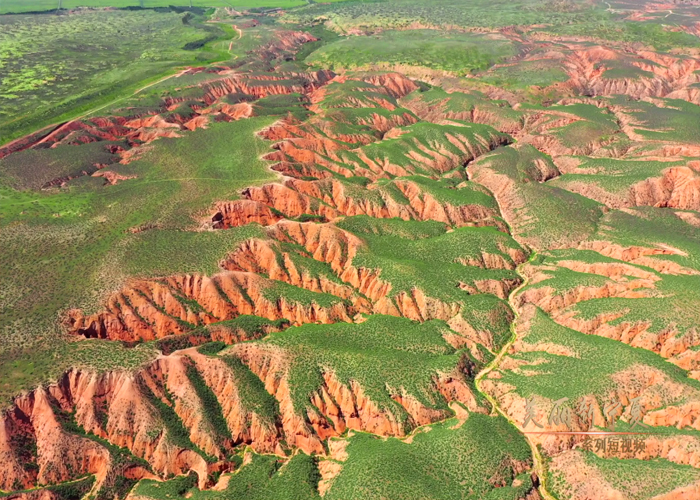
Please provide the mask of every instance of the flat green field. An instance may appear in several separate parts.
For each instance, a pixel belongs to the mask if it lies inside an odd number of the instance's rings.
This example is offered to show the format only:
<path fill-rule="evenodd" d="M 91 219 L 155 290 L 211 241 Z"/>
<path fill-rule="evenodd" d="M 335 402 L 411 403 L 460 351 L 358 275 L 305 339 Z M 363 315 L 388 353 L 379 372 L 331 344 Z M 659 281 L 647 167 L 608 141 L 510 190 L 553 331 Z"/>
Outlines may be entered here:
<path fill-rule="evenodd" d="M 660 22 L 601 22 L 597 21 L 580 23 L 575 25 L 557 27 L 556 32 L 560 34 L 573 35 L 584 35 L 602 39 L 629 42 L 640 42 L 654 47 L 659 50 L 668 50 L 673 47 L 696 47 L 700 44 L 700 40 L 696 37 L 687 33 L 665 30 Z"/>
<path fill-rule="evenodd" d="M 442 27 L 465 27 L 469 26 L 490 27 L 537 24 L 541 23 L 557 25 L 587 21 L 592 22 L 610 17 L 602 8 L 593 8 L 589 2 L 571 1 L 558 2 L 535 0 L 470 0 L 467 4 L 462 0 L 433 0 L 429 2 L 422 0 L 390 0 L 386 1 L 364 1 L 343 3 L 336 5 L 320 2 L 292 14 L 291 18 L 304 22 L 311 22 L 320 16 L 328 16 L 340 32 L 356 29 L 371 31 L 378 29 L 404 28 L 415 25 Z"/>
<path fill-rule="evenodd" d="M 172 5 L 184 7 L 232 7 L 238 9 L 267 8 L 289 8 L 307 5 L 306 0 L 169 0 L 1 0 L 0 5 L 0 14 L 30 12 L 53 10 L 58 8 L 69 9 L 80 7 L 112 7 L 116 8 L 135 7 L 140 7 L 148 9 L 158 7 L 168 7 Z M 329 0 L 333 1 L 347 1 L 345 0 Z"/>
<path fill-rule="evenodd" d="M 532 86 L 545 87 L 558 82 L 562 82 L 567 80 L 568 76 L 562 68 L 548 64 L 547 61 L 529 61 L 511 66 L 508 65 L 495 68 L 482 77 L 481 80 L 495 86 L 509 88 L 527 88 Z"/>
<path fill-rule="evenodd" d="M 183 21 L 184 13 L 147 11 L 106 11 L 102 10 L 59 15 L 24 15 L 0 17 L 0 137 L 2 144 L 40 128 L 87 111 L 136 90 L 147 82 L 172 71 L 176 67 L 226 57 L 203 46 L 192 50 L 184 50 L 187 44 L 193 45 L 235 35 L 234 30 L 225 30 L 215 25 L 205 25 L 196 19 Z"/>
<path fill-rule="evenodd" d="M 464 74 L 478 70 L 483 70 L 516 54 L 517 46 L 506 39 L 495 35 L 484 35 L 434 30 L 412 30 L 408 31 L 387 31 L 370 36 L 350 36 L 325 46 L 314 52 L 305 61 L 319 67 L 354 69 L 375 66 L 404 64 L 444 70 Z"/>

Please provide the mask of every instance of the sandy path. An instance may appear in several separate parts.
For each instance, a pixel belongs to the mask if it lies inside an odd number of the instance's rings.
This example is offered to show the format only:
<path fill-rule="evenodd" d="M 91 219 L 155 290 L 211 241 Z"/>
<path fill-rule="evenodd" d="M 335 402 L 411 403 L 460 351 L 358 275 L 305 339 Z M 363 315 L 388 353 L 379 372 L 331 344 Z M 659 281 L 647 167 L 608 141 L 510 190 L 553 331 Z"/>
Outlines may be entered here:
<path fill-rule="evenodd" d="M 239 40 L 242 38 L 243 34 L 242 30 L 235 25 L 232 25 L 233 29 L 236 30 L 239 36 L 238 39 Z M 231 40 L 228 48 L 229 52 L 231 52 L 234 40 Z"/>
<path fill-rule="evenodd" d="M 152 86 L 167 80 L 174 77 L 178 77 L 181 76 L 186 73 L 189 69 L 190 68 L 187 68 L 177 73 L 167 76 L 156 81 L 139 89 L 135 91 L 132 95 L 135 95 L 148 88 Z"/>

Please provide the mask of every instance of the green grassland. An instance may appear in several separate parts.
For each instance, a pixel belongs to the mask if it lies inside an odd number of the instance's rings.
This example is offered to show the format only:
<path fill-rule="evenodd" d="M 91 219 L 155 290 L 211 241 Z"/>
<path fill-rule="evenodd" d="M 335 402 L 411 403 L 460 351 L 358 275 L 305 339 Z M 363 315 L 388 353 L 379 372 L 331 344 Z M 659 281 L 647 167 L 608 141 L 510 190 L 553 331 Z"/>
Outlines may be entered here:
<path fill-rule="evenodd" d="M 150 230 L 138 233 L 123 243 L 123 249 L 119 258 L 127 274 L 136 276 L 149 277 L 162 276 L 179 273 L 200 273 L 210 275 L 219 270 L 218 263 L 224 256 L 244 240 L 262 235 L 261 226 L 251 225 L 232 231 L 217 231 L 195 232 L 172 229 Z"/>
<path fill-rule="evenodd" d="M 666 361 L 657 354 L 605 338 L 584 334 L 557 324 L 539 309 L 523 340 L 530 345 L 547 342 L 563 346 L 575 353 L 570 356 L 553 355 L 545 352 L 521 352 L 514 357 L 534 365 L 506 373 L 503 380 L 516 386 L 519 393 L 526 396 L 533 392 L 554 400 L 562 397 L 577 398 L 588 393 L 601 397 L 612 388 L 612 376 L 633 366 L 648 367 L 663 374 L 664 378 L 680 383 L 685 387 L 685 398 L 694 398 L 698 387 L 695 380 L 687 378 L 687 372 Z M 652 289 L 646 289 L 647 297 L 631 298 L 596 298 L 578 302 L 565 310 L 565 314 L 585 320 L 604 315 L 620 316 L 608 323 L 613 326 L 623 322 L 647 324 L 648 331 L 654 333 L 669 331 L 680 338 L 695 330 L 700 303 L 696 275 L 660 273 L 639 264 L 639 271 L 649 274 L 654 280 Z M 660 208 L 644 207 L 639 209 L 609 212 L 601 219 L 597 231 L 589 236 L 590 241 L 606 241 L 621 247 L 674 248 L 675 254 L 652 256 L 660 264 L 666 260 L 692 271 L 698 270 L 698 232 L 672 212 Z M 578 272 L 556 265 L 561 261 L 575 261 L 586 264 L 607 263 L 629 265 L 592 251 L 568 249 L 540 253 L 532 265 L 545 273 L 543 279 L 524 288 L 523 293 L 542 287 L 552 287 L 551 296 L 556 296 L 581 286 L 600 287 L 612 284 L 613 280 L 600 274 Z M 585 372 L 597 374 L 594 378 L 584 376 Z M 636 279 L 628 275 L 623 280 L 630 281 Z"/>
<path fill-rule="evenodd" d="M 454 72 L 462 75 L 484 69 L 515 55 L 518 50 L 517 46 L 503 37 L 436 30 L 412 30 L 408 31 L 386 31 L 370 36 L 356 36 L 346 37 L 322 47 L 308 56 L 306 62 L 315 66 L 333 69 L 353 69 L 380 66 L 407 65 L 420 66 Z"/>
<path fill-rule="evenodd" d="M 171 11 L 118 11 L 98 10 L 59 15 L 25 15 L 0 17 L 0 140 L 2 144 L 40 128 L 78 115 L 130 93 L 149 82 L 173 71 L 175 67 L 223 58 L 227 55 L 211 51 L 206 45 L 186 51 L 187 45 L 233 37 L 233 30 L 202 22 L 205 16 L 197 16 L 189 20 L 184 19 L 184 14 Z"/>
<path fill-rule="evenodd" d="M 527 145 L 516 147 L 500 147 L 470 166 L 474 166 L 474 174 L 480 173 L 483 168 L 480 163 L 484 163 L 495 172 L 505 176 L 521 185 L 536 183 L 542 183 L 548 179 L 556 176 L 560 173 L 549 156 L 540 152 L 532 146 Z"/>
<path fill-rule="evenodd" d="M 431 114 L 438 112 L 440 117 L 451 119 L 460 116 L 470 117 L 476 111 L 488 116 L 490 120 L 489 124 L 498 130 L 517 130 L 522 125 L 524 114 L 512 108 L 506 100 L 489 99 L 483 92 L 473 91 L 469 93 L 453 91 L 449 93 L 438 87 L 433 87 L 427 90 L 420 89 L 401 99 L 401 104 L 412 109 L 427 107 L 427 111 Z"/>
<path fill-rule="evenodd" d="M 611 60 L 606 62 L 606 66 L 607 68 L 601 77 L 608 79 L 628 79 L 653 78 L 653 73 L 643 70 L 634 64 L 633 65 L 633 60 Z M 634 61 L 634 62 L 648 64 L 654 66 L 655 62 L 646 59 L 638 60 Z"/>
<path fill-rule="evenodd" d="M 553 289 L 552 296 L 564 293 L 577 286 L 603 286 L 611 280 L 607 277 L 597 274 L 574 271 L 564 267 L 548 269 L 547 278 L 534 284 L 529 284 L 522 288 L 523 292 L 545 286 Z M 596 252 L 588 250 L 580 250 L 566 249 L 564 250 L 550 250 L 545 253 L 538 253 L 533 263 L 539 266 L 555 265 L 559 261 L 574 261 L 586 263 L 592 263 L 596 262 L 607 263 L 620 262 L 613 259 L 604 257 Z"/>
<path fill-rule="evenodd" d="M 614 313 L 620 316 L 609 324 L 616 325 L 624 322 L 635 323 L 648 323 L 648 331 L 657 333 L 671 329 L 679 339 L 694 331 L 697 324 L 697 315 L 700 310 L 700 298 L 698 294 L 697 279 L 695 275 L 659 273 L 640 265 L 641 270 L 652 274 L 655 278 L 654 287 L 646 297 L 633 299 L 625 298 L 594 299 L 580 302 L 570 307 L 568 311 L 583 319 L 591 319 L 600 315 Z M 678 265 L 690 272 L 697 272 L 700 267 L 698 256 L 700 250 L 697 230 L 674 214 L 660 208 L 645 207 L 634 210 L 609 212 L 601 221 L 600 229 L 589 238 L 594 241 L 608 241 L 621 247 L 638 246 L 649 248 L 674 248 L 674 253 L 670 255 L 658 255 L 650 257 L 661 264 L 665 261 Z M 559 293 L 581 285 L 602 286 L 611 281 L 607 277 L 574 272 L 567 269 L 558 268 L 547 271 L 551 278 L 532 286 L 552 286 Z M 591 263 L 600 262 L 615 262 L 594 252 L 568 251 L 554 252 L 548 257 L 543 257 L 541 265 L 555 264 L 559 260 L 574 260 Z"/>
<path fill-rule="evenodd" d="M 21 490 L 15 493 L 28 493 L 32 492 L 36 494 L 37 491 L 42 492 L 46 491 L 49 494 L 54 494 L 61 499 L 70 500 L 79 500 L 81 499 L 90 492 L 95 482 L 94 476 L 90 476 L 77 480 L 68 484 L 60 484 L 32 490 Z M 0 499 L 9 496 L 9 494 L 3 494 L 0 494 Z"/>
<path fill-rule="evenodd" d="M 447 92 L 439 87 L 432 87 L 427 90 L 419 90 L 406 96 L 402 102 L 409 103 L 415 100 L 424 102 L 432 107 L 439 105 L 447 112 L 455 113 L 470 112 L 477 108 L 492 110 L 504 115 L 508 118 L 516 120 L 521 118 L 523 114 L 511 109 L 507 101 L 491 99 L 482 93 L 476 91 L 471 93 L 457 92 Z"/>
<path fill-rule="evenodd" d="M 364 155 L 379 165 L 387 163 L 403 168 L 410 174 L 415 174 L 434 178 L 443 173 L 433 168 L 431 163 L 443 158 L 448 163 L 451 156 L 455 167 L 465 163 L 480 152 L 486 152 L 490 144 L 506 143 L 510 141 L 510 137 L 497 131 L 490 126 L 465 122 L 446 125 L 440 125 L 427 122 L 420 122 L 413 125 L 398 129 L 403 132 L 398 138 L 387 139 L 361 147 L 354 151 L 340 151 L 338 155 L 343 166 L 358 165 L 363 167 L 363 161 L 359 156 Z M 463 149 L 454 144 L 453 140 L 462 144 Z"/>
<path fill-rule="evenodd" d="M 342 32 L 355 29 L 372 32 L 382 29 L 391 29 L 404 28 L 415 24 L 431 27 L 497 27 L 519 25 L 545 24 L 562 25 L 570 23 L 594 22 L 598 20 L 608 20 L 611 16 L 602 8 L 596 8 L 585 2 L 573 0 L 563 2 L 530 0 L 472 0 L 467 9 L 461 0 L 438 0 L 427 3 L 421 0 L 388 0 L 379 2 L 371 1 L 350 2 L 333 5 L 325 5 L 320 3 L 289 13 L 286 17 L 288 21 L 307 23 L 319 18 L 328 18 L 333 29 Z"/>
<path fill-rule="evenodd" d="M 3 161 L 0 176 L 3 186 L 24 191 L 29 190 L 38 191 L 45 187 L 53 180 L 62 178 L 66 179 L 83 175 L 91 175 L 99 169 L 94 164 L 107 164 L 113 162 L 115 158 L 109 151 L 110 146 L 123 146 L 119 143 L 105 142 L 97 142 L 72 148 L 69 155 L 64 148 L 54 149 L 31 149 L 19 153 L 11 160 Z"/>
<path fill-rule="evenodd" d="M 669 492 L 678 487 L 690 484 L 700 479 L 700 471 L 691 466 L 678 464 L 663 459 L 649 460 L 637 460 L 603 459 L 588 451 L 585 455 L 586 463 L 595 467 L 611 485 L 620 491 L 625 491 L 631 500 L 644 500 Z"/>
<path fill-rule="evenodd" d="M 371 108 L 375 111 L 383 107 L 378 102 L 386 101 L 394 106 L 398 106 L 396 99 L 386 93 L 386 92 L 367 82 L 351 80 L 343 82 L 331 82 L 325 89 L 325 94 L 319 105 L 324 109 L 342 108 L 347 107 L 347 103 L 349 99 L 353 99 L 358 104 L 351 109 L 346 112 L 361 113 L 364 108 Z"/>
<path fill-rule="evenodd" d="M 527 443 L 502 417 L 491 417 L 474 412 L 464 423 L 450 420 L 423 428 L 415 436 L 410 444 L 394 438 L 385 440 L 361 433 L 349 438 L 348 459 L 343 463 L 340 474 L 334 479 L 326 498 L 335 499 L 389 498 L 396 499 L 455 499 L 514 500 L 525 494 L 532 486 L 528 474 L 516 475 L 513 470 L 514 461 L 528 463 L 531 459 Z M 502 487 L 493 487 L 500 483 Z"/>
<path fill-rule="evenodd" d="M 382 182 L 385 180 L 380 180 L 376 183 L 381 186 L 379 190 L 386 189 L 388 193 L 393 194 L 396 201 L 408 201 L 397 188 L 391 189 L 392 185 L 397 181 L 407 181 L 416 183 L 421 189 L 424 192 L 431 195 L 440 202 L 449 203 L 454 206 L 477 205 L 497 211 L 497 205 L 491 194 L 481 186 L 474 183 L 457 183 L 456 180 L 443 179 L 437 180 L 431 179 L 421 176 L 409 176 L 405 177 L 399 177 L 392 181 Z"/>
<path fill-rule="evenodd" d="M 524 61 L 516 63 L 512 65 L 500 65 L 492 69 L 483 75 L 480 80 L 491 85 L 503 88 L 514 89 L 526 89 L 533 86 L 540 87 L 547 87 L 554 84 L 568 80 L 569 77 L 562 67 L 552 61 L 540 60 L 542 61 Z"/>
<path fill-rule="evenodd" d="M 195 472 L 187 476 L 179 476 L 167 481 L 157 481 L 148 479 L 139 482 L 133 491 L 138 491 L 138 495 L 148 498 L 159 499 L 173 499 L 182 496 L 195 489 L 197 482 L 197 478 Z"/>
<path fill-rule="evenodd" d="M 279 413 L 278 403 L 265 389 L 263 382 L 251 372 L 249 368 L 245 365 L 237 358 L 233 356 L 224 356 L 222 358 L 233 373 L 238 385 L 238 391 L 242 407 L 254 413 L 266 424 L 273 425 Z"/>
<path fill-rule="evenodd" d="M 697 324 L 696 318 L 700 308 L 700 292 L 697 288 L 697 277 L 684 275 L 662 274 L 646 268 L 640 268 L 644 271 L 650 272 L 656 280 L 653 291 L 643 298 L 624 298 L 616 297 L 584 300 L 569 307 L 565 310 L 575 317 L 587 320 L 603 315 L 618 315 L 619 317 L 609 322 L 610 326 L 623 323 L 648 323 L 648 332 L 659 333 L 672 327 L 680 338 L 694 329 Z M 550 252 L 550 257 L 542 257 L 540 265 L 546 266 L 548 278 L 526 288 L 553 287 L 553 292 L 549 295 L 556 296 L 569 292 L 580 286 L 602 287 L 613 284 L 614 280 L 601 275 L 577 272 L 561 267 L 555 267 L 558 261 L 573 261 L 590 263 L 603 262 L 617 262 L 590 251 L 567 250 Z"/>
<path fill-rule="evenodd" d="M 635 131 L 646 139 L 667 142 L 696 144 L 700 142 L 700 128 L 698 118 L 700 114 L 700 106 L 678 99 L 664 99 L 659 101 L 658 105 L 652 103 L 631 101 L 622 96 L 610 99 L 611 104 L 621 104 L 624 108 L 623 112 L 633 118 L 633 124 Z"/>
<path fill-rule="evenodd" d="M 528 463 L 531 459 L 529 448 L 524 439 L 502 418 L 473 413 L 464 423 L 453 419 L 421 429 L 410 443 L 395 438 L 383 439 L 364 433 L 358 433 L 348 438 L 347 459 L 339 463 L 341 469 L 324 498 L 350 500 L 369 498 L 456 500 L 513 500 L 520 498 L 530 490 L 532 483 L 528 474 L 515 475 L 514 462 Z M 214 498 L 231 499 L 265 499 L 296 500 L 321 498 L 316 490 L 320 477 L 316 459 L 300 453 L 287 460 L 271 456 L 249 454 L 250 461 L 228 477 L 228 486 L 221 491 L 199 491 L 183 477 L 160 483 L 149 480 L 141 481 L 134 491 L 134 495 L 155 500 L 173 500 L 186 497 L 198 500 Z"/>
<path fill-rule="evenodd" d="M 305 500 L 320 499 L 317 488 L 320 477 L 315 458 L 301 453 L 284 462 L 276 456 L 250 454 L 251 461 L 230 477 L 227 488 L 222 491 L 200 491 L 193 487 L 192 483 L 179 478 L 164 482 L 145 480 L 139 483 L 134 491 L 136 495 L 155 500 L 190 498 L 194 500 L 225 499 L 235 500 L 243 498 L 251 500 Z"/>
<path fill-rule="evenodd" d="M 0 353 L 0 403 L 4 406 L 21 390 L 31 388 L 42 382 L 53 381 L 71 367 L 84 367 L 102 370 L 135 370 L 158 356 L 158 352 L 153 345 L 144 344 L 133 348 L 126 348 L 120 343 L 91 340 L 83 342 L 69 342 L 57 336 L 47 339 L 45 335 L 26 338 L 28 334 L 32 335 L 30 323 L 27 331 L 20 330 L 18 334 L 13 334 L 11 323 L 2 333 L 5 347 L 11 350 Z M 49 329 L 52 325 L 43 323 L 35 327 Z M 31 345 L 30 349 L 12 349 L 16 346 Z"/>
<path fill-rule="evenodd" d="M 623 211 L 612 211 L 605 215 L 597 232 L 589 239 L 608 241 L 623 246 L 641 246 L 649 248 L 662 248 L 666 246 L 679 251 L 669 255 L 655 255 L 650 258 L 670 261 L 700 272 L 700 235 L 696 227 L 684 221 L 672 211 L 654 207 L 639 207 Z"/>
<path fill-rule="evenodd" d="M 160 8 L 166 8 L 171 6 L 184 7 L 197 7 L 201 8 L 214 7 L 230 7 L 241 10 L 250 9 L 289 8 L 303 6 L 309 4 L 306 0 L 3 0 L 0 4 L 0 14 L 45 11 L 60 9 L 73 9 L 82 7 L 95 8 L 111 7 L 116 8 L 134 8 L 138 7 L 147 9 Z M 348 1 L 346 0 L 329 0 L 333 1 Z"/>
<path fill-rule="evenodd" d="M 618 491 L 624 492 L 627 499 L 634 500 L 649 500 L 668 493 L 677 488 L 691 484 L 699 479 L 697 469 L 690 466 L 677 464 L 664 459 L 643 460 L 633 459 L 607 458 L 599 457 L 592 452 L 576 451 L 574 453 L 580 457 L 585 465 L 592 467 L 609 484 Z M 572 498 L 573 494 L 563 475 L 558 470 L 550 474 L 552 489 L 552 493 L 556 494 L 558 499 L 567 499 Z"/>
<path fill-rule="evenodd" d="M 392 110 L 387 110 L 379 106 L 374 100 L 384 100 L 392 104 L 393 98 L 364 91 L 366 92 L 352 92 L 354 98 L 368 107 L 358 108 L 341 107 L 340 101 L 335 108 L 335 100 L 332 95 L 322 101 L 319 106 L 327 109 L 325 116 L 332 126 L 332 131 L 338 134 L 366 134 L 376 138 L 379 134 L 367 124 L 372 122 L 374 115 L 389 119 L 407 114 L 412 115 L 410 111 L 404 108 L 398 107 Z M 341 99 L 347 99 L 350 95 L 344 94 Z M 333 87 L 335 83 L 328 86 Z"/>
<path fill-rule="evenodd" d="M 515 249 L 521 248 L 505 234 L 490 228 L 459 228 L 447 233 L 443 223 L 374 219 L 364 216 L 346 218 L 337 225 L 343 229 L 357 235 L 365 241 L 367 246 L 359 251 L 352 263 L 357 267 L 381 270 L 381 279 L 392 286 L 389 295 L 394 301 L 401 292 L 410 294 L 413 289 L 421 290 L 426 296 L 450 304 L 460 304 L 460 312 L 465 321 L 477 331 L 486 333 L 492 340 L 489 349 L 498 350 L 509 334 L 508 323 L 511 314 L 508 305 L 502 300 L 491 294 L 471 294 L 459 287 L 463 284 L 475 286 L 479 280 L 508 280 L 517 283 L 520 279 L 515 271 L 504 269 L 486 269 L 462 264 L 471 258 L 480 259 L 482 252 L 502 256 L 507 262 L 511 260 L 504 250 L 509 247 Z"/>
<path fill-rule="evenodd" d="M 666 51 L 675 47 L 696 47 L 700 46 L 700 40 L 696 37 L 687 33 L 672 31 L 666 27 L 673 25 L 662 18 L 659 22 L 650 21 L 644 22 L 620 22 L 620 20 L 604 19 L 598 19 L 569 25 L 561 25 L 547 31 L 565 35 L 584 36 L 596 39 L 631 43 L 636 42 L 649 46 L 661 51 Z"/>
<path fill-rule="evenodd" d="M 609 193 L 625 199 L 630 187 L 637 183 L 650 178 L 660 177 L 663 171 L 668 168 L 685 165 L 684 161 L 665 161 L 633 160 L 602 158 L 579 157 L 580 163 L 573 172 L 565 174 L 551 181 L 551 184 L 565 189 L 573 183 L 582 183 L 598 187 Z"/>
<path fill-rule="evenodd" d="M 313 393 L 324 385 L 322 373 L 333 373 L 341 383 L 348 385 L 351 380 L 359 384 L 368 398 L 378 405 L 380 409 L 393 415 L 398 422 L 411 428 L 410 417 L 404 408 L 390 397 L 394 395 L 409 394 L 427 407 L 451 414 L 446 401 L 434 387 L 434 378 L 440 373 L 452 373 L 466 353 L 457 351 L 444 340 L 443 336 L 450 328 L 442 321 L 435 320 L 421 323 L 390 316 L 373 315 L 361 324 L 306 325 L 271 334 L 264 339 L 256 342 L 263 347 L 274 347 L 282 350 L 291 362 L 288 374 L 292 400 L 296 411 L 303 416 L 311 406 L 310 399 Z M 228 351 L 222 351 L 221 356 L 226 358 Z"/>
<path fill-rule="evenodd" d="M 592 144 L 627 139 L 621 132 L 615 116 L 605 108 L 599 108 L 591 104 L 575 104 L 565 106 L 552 106 L 548 109 L 574 115 L 578 120 L 568 125 L 556 128 L 552 132 L 561 142 L 565 146 L 571 148 L 584 149 Z"/>
<path fill-rule="evenodd" d="M 688 377 L 685 371 L 667 362 L 655 353 L 639 348 L 635 348 L 614 340 L 593 335 L 587 335 L 557 324 L 543 312 L 539 308 L 531 321 L 527 332 L 522 332 L 523 341 L 531 346 L 546 343 L 561 346 L 571 351 L 573 355 L 556 355 L 540 350 L 521 352 L 511 355 L 521 365 L 516 369 L 502 371 L 500 382 L 513 385 L 517 393 L 526 398 L 535 395 L 553 401 L 566 396 L 573 402 L 584 396 L 593 396 L 602 404 L 616 387 L 614 376 L 625 370 L 632 372 L 643 369 L 653 370 L 660 375 L 657 383 L 645 389 L 645 394 L 653 394 L 659 398 L 659 406 L 681 403 L 700 396 L 700 383 Z M 664 380 L 678 383 L 682 389 L 672 394 L 663 387 Z"/>
<path fill-rule="evenodd" d="M 505 279 L 518 280 L 518 275 L 511 270 L 485 269 L 460 263 L 460 259 L 481 258 L 482 252 L 500 256 L 512 262 L 510 258 L 499 246 L 520 249 L 519 245 L 505 234 L 491 228 L 461 228 L 429 238 L 406 236 L 408 232 L 421 231 L 421 225 L 429 226 L 440 223 L 411 221 L 374 219 L 364 216 L 346 218 L 338 226 L 361 237 L 367 244 L 366 248 L 359 251 L 353 262 L 355 266 L 382 270 L 382 279 L 392 284 L 392 294 L 410 291 L 414 286 L 428 295 L 448 302 L 464 299 L 465 295 L 457 286 L 460 282 L 469 284 L 482 279 Z"/>
<path fill-rule="evenodd" d="M 272 303 L 277 303 L 283 299 L 306 306 L 314 304 L 325 308 L 329 308 L 335 305 L 347 303 L 342 299 L 329 293 L 314 292 L 279 281 L 271 281 L 270 284 L 263 289 L 263 296 Z"/>
<path fill-rule="evenodd" d="M 4 356 L 21 349 L 35 348 L 46 333 L 54 330 L 60 311 L 76 306 L 92 309 L 99 306 L 103 294 L 120 286 L 129 275 L 151 276 L 186 270 L 212 273 L 217 270 L 217 264 L 238 242 L 257 234 L 253 226 L 225 232 L 201 233 L 182 230 L 196 228 L 201 223 L 192 216 L 207 211 L 213 200 L 236 199 L 239 189 L 273 179 L 274 175 L 259 158 L 268 145 L 253 135 L 275 118 L 263 117 L 230 123 L 218 123 L 176 139 L 157 140 L 142 157 L 128 165 L 116 165 L 112 169 L 137 176 L 113 186 L 105 185 L 100 178 L 79 177 L 60 190 L 34 191 L 3 188 L 0 209 L 0 226 L 3 232 L 3 244 L 0 249 L 2 290 L 0 309 Z M 38 165 L 22 153 L 0 160 L 0 170 L 37 169 Z M 15 379 L 29 380 L 21 369 L 5 362 L 0 364 L 6 388 L 12 386 Z M 81 146 L 63 146 L 49 151 L 68 164 L 71 156 Z M 43 343 L 50 359 L 66 348 L 62 342 Z M 53 367 L 59 371 L 72 361 L 67 357 Z M 35 361 L 44 359 L 42 353 L 32 352 Z M 50 375 L 34 370 L 33 377 Z M 133 228 L 147 228 L 141 232 L 129 232 Z M 27 350 L 20 358 L 31 355 Z"/>
<path fill-rule="evenodd" d="M 513 189 L 517 194 L 518 205 L 513 214 L 514 219 L 513 226 L 514 234 L 537 248 L 543 248 L 560 246 L 569 242 L 584 239 L 596 230 L 598 221 L 603 214 L 599 203 L 577 194 L 543 182 L 545 173 L 548 177 L 557 175 L 558 171 L 548 156 L 528 144 L 517 148 L 508 146 L 499 148 L 469 165 L 470 177 L 478 183 L 482 175 L 487 175 L 486 170 L 493 172 L 515 182 Z M 548 165 L 543 173 L 538 166 Z"/>
<path fill-rule="evenodd" d="M 603 314 L 620 313 L 620 317 L 609 323 L 615 325 L 627 322 L 632 323 L 639 323 L 650 322 L 649 332 L 658 333 L 673 326 L 678 332 L 679 337 L 695 329 L 697 325 L 697 314 L 700 310 L 700 294 L 697 288 L 697 279 L 693 277 L 668 275 L 663 277 L 655 286 L 656 297 L 637 299 L 616 298 L 604 299 L 594 299 L 580 303 L 569 310 L 584 319 L 592 319 Z"/>

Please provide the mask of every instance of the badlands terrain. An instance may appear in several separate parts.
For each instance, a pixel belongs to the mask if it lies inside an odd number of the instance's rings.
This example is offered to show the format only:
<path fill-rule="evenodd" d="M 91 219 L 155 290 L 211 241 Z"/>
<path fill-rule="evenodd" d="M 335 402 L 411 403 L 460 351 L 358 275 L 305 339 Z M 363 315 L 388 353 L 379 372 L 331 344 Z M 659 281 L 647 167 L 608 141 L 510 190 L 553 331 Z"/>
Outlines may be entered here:
<path fill-rule="evenodd" d="M 20 500 L 333 499 L 606 500 L 700 500 L 700 2 L 629 0 L 389 0 L 373 2 L 215 1 L 170 7 L 152 2 L 63 2 L 61 11 L 49 2 L 10 1 L 0 4 L 0 334 L 0 497 Z"/>

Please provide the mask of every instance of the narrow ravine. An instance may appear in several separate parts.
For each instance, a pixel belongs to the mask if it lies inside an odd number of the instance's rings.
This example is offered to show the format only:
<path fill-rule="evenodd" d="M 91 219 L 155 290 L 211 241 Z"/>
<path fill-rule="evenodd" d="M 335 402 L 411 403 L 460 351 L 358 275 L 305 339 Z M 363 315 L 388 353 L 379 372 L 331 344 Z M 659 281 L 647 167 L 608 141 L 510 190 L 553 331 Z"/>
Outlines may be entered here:
<path fill-rule="evenodd" d="M 475 386 L 478 392 L 484 396 L 491 404 L 493 409 L 505 418 L 526 438 L 531 449 L 533 457 L 533 471 L 537 476 L 539 480 L 538 490 L 543 500 L 558 500 L 547 491 L 546 480 L 547 476 L 542 456 L 536 444 L 498 404 L 497 400 L 481 388 L 481 382 L 490 372 L 498 367 L 502 359 L 517 339 L 517 323 L 519 316 L 519 312 L 514 300 L 519 292 L 528 285 L 528 277 L 521 272 L 523 267 L 532 261 L 537 255 L 537 251 L 533 251 L 527 261 L 517 266 L 516 271 L 523 280 L 522 284 L 516 288 L 512 290 L 508 297 L 508 301 L 514 314 L 514 318 L 510 325 L 511 333 L 511 337 L 491 362 L 478 373 L 475 379 Z"/>

